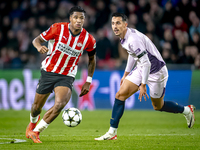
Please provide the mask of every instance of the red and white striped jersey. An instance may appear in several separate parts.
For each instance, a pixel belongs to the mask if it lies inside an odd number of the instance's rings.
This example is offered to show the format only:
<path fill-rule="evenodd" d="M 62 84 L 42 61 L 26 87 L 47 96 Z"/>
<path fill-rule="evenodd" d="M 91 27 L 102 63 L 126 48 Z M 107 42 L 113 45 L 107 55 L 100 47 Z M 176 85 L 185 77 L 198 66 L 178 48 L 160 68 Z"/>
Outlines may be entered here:
<path fill-rule="evenodd" d="M 64 75 L 75 77 L 75 76 L 77 72 L 77 65 L 78 61 L 84 50 L 89 51 L 93 51 L 96 47 L 96 41 L 91 34 L 89 34 L 83 27 L 79 35 L 73 36 L 70 31 L 69 28 L 70 24 L 62 22 L 63 23 L 56 23 L 52 25 L 49 29 L 40 34 L 43 40 L 48 41 L 48 48 L 49 50 L 45 59 L 42 63 L 42 69 L 43 69 L 48 72 L 52 72 Z"/>

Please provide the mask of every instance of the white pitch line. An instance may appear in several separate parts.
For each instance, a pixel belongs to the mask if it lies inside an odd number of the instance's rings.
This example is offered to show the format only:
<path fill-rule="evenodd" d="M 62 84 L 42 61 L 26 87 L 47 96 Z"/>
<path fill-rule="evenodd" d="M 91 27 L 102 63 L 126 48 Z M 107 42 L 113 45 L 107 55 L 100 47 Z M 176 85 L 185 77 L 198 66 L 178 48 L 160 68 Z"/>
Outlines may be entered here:
<path fill-rule="evenodd" d="M 17 143 L 26 142 L 26 140 L 19 139 L 7 138 L 0 138 L 1 139 L 5 140 L 9 140 L 11 142 L 1 142 L 0 144 L 6 144 Z"/>
<path fill-rule="evenodd" d="M 25 135 L 0 135 L 0 137 L 17 137 L 15 136 L 20 137 L 18 136 L 22 137 L 25 137 Z M 64 135 L 39 135 L 42 136 L 66 136 Z"/>
<path fill-rule="evenodd" d="M 129 136 L 185 136 L 194 135 L 196 134 L 129 134 Z"/>

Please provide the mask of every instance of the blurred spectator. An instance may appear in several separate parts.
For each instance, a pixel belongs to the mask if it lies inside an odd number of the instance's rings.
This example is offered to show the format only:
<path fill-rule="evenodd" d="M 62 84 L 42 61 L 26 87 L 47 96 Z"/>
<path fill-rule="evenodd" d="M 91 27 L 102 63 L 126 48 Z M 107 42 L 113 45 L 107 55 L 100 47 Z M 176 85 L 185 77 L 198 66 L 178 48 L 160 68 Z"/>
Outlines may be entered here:
<path fill-rule="evenodd" d="M 0 49 L 4 46 L 6 45 L 6 41 L 4 37 L 3 36 L 2 32 L 0 30 Z"/>
<path fill-rule="evenodd" d="M 172 30 L 171 29 L 167 29 L 164 31 L 164 35 L 163 38 L 164 36 L 164 41 L 167 42 L 169 42 L 170 43 L 172 48 L 171 48 L 173 53 L 177 55 L 179 52 L 177 40 L 173 37 L 172 32 Z"/>
<path fill-rule="evenodd" d="M 29 39 L 28 36 L 25 31 L 21 30 L 19 30 L 16 35 L 17 37 L 17 38 L 19 45 L 19 50 L 20 52 L 24 52 L 28 50 L 29 43 Z"/>
<path fill-rule="evenodd" d="M 147 32 L 149 33 L 146 33 L 146 35 L 155 45 L 159 51 L 161 50 L 160 41 L 157 35 L 151 32 Z"/>
<path fill-rule="evenodd" d="M 9 68 L 9 66 L 8 65 L 10 60 L 8 54 L 8 49 L 5 47 L 3 47 L 0 52 L 0 67 L 1 67 L 5 69 L 5 68 Z"/>
<path fill-rule="evenodd" d="M 97 53 L 97 57 L 98 59 L 107 60 L 111 58 L 111 48 L 112 50 L 111 44 L 109 40 L 105 35 L 105 33 L 104 29 L 101 28 L 97 30 L 97 37 L 96 39 L 97 43 L 96 41 L 97 48 L 96 46 Z"/>
<path fill-rule="evenodd" d="M 157 26 L 158 22 L 159 24 L 161 20 L 163 15 L 163 10 L 158 4 L 156 1 L 150 1 L 150 9 L 149 13 L 153 21 Z"/>
<path fill-rule="evenodd" d="M 1 29 L 3 36 L 3 37 L 7 38 L 7 33 L 11 28 L 11 22 L 9 16 L 4 16 L 2 19 Z"/>
<path fill-rule="evenodd" d="M 86 10 L 86 16 L 84 28 L 94 36 L 98 42 L 97 47 L 98 67 L 105 69 L 123 68 L 128 56 L 127 52 L 120 46 L 118 38 L 113 33 L 111 27 L 111 17 L 112 13 L 117 12 L 125 13 L 128 17 L 128 26 L 136 29 L 145 34 L 149 37 L 159 50 L 167 63 L 188 63 L 193 64 L 200 69 L 199 61 L 200 39 L 200 22 L 199 18 L 200 14 L 200 0 L 164 0 L 160 1 L 156 0 L 139 0 L 135 1 L 121 0 L 98 0 L 94 1 L 88 0 L 47 0 L 35 0 L 31 1 L 27 0 L 21 0 L 5 1 L 0 1 L 0 68 L 30 68 L 34 69 L 39 68 L 41 62 L 46 56 L 46 54 L 39 54 L 32 44 L 32 40 L 42 32 L 48 29 L 53 23 L 69 21 L 69 16 L 68 12 L 71 7 L 77 4 Z M 87 66 L 87 53 L 84 52 L 82 58 L 82 63 L 78 65 L 83 68 Z M 18 65 L 13 66 L 12 62 L 17 62 Z M 46 46 L 49 43 L 45 43 Z"/>
<path fill-rule="evenodd" d="M 177 30 L 188 32 L 188 27 L 186 23 L 184 22 L 182 17 L 180 16 L 176 16 L 174 19 L 174 27 L 172 33 L 173 31 L 173 35 L 176 31 Z"/>
<path fill-rule="evenodd" d="M 143 17 L 143 14 L 147 12 L 149 12 L 150 8 L 150 6 L 148 2 L 146 1 L 148 0 L 138 0 L 138 8 L 136 12 L 136 13 L 138 17 L 139 22 L 143 22 L 143 18 L 142 20 Z"/>
<path fill-rule="evenodd" d="M 200 69 L 200 53 L 196 56 L 195 60 L 195 64 L 194 62 L 196 69 Z"/>
<path fill-rule="evenodd" d="M 19 6 L 19 2 L 16 0 L 14 1 L 12 1 L 11 4 L 11 12 L 9 14 L 11 20 L 13 20 L 15 18 L 20 18 L 22 14 L 22 11 Z"/>
<path fill-rule="evenodd" d="M 180 58 L 178 62 L 179 63 L 185 64 L 183 63 L 188 64 L 194 64 L 195 58 L 198 54 L 198 48 L 195 46 L 186 46 L 184 50 L 184 53 Z"/>
<path fill-rule="evenodd" d="M 164 11 L 161 21 L 162 24 L 163 22 L 164 28 L 167 28 L 167 26 L 171 26 L 169 27 L 173 26 L 174 20 L 174 16 L 176 15 L 176 11 L 174 7 L 172 5 L 171 1 L 167 1 L 165 5 Z"/>
<path fill-rule="evenodd" d="M 47 5 L 47 9 L 46 13 L 47 11 L 47 16 L 48 18 L 52 18 L 56 17 L 55 14 L 56 11 L 58 7 L 57 2 L 56 0 L 49 0 Z"/>
<path fill-rule="evenodd" d="M 108 14 L 110 13 L 108 7 L 106 6 L 104 1 L 102 0 L 98 0 L 96 4 L 96 10 L 97 8 L 96 13 L 95 20 L 96 18 L 94 25 L 96 29 L 96 31 L 100 28 L 102 28 L 107 22 L 109 18 L 108 19 L 109 15 Z"/>
<path fill-rule="evenodd" d="M 6 46 L 8 47 L 12 47 L 14 49 L 18 49 L 18 47 L 19 47 L 17 38 L 15 36 L 15 32 L 14 34 L 13 30 L 9 30 L 7 33 L 7 41 Z"/>
<path fill-rule="evenodd" d="M 194 33 L 194 32 L 198 32 L 200 35 L 200 21 L 198 17 L 196 15 L 193 19 L 192 17 L 191 23 L 192 21 L 192 25 L 190 27 L 189 32 L 191 37 L 192 39 L 192 37 Z"/>
<path fill-rule="evenodd" d="M 45 31 L 50 27 L 48 26 L 47 25 L 47 18 L 46 17 L 42 15 L 42 17 L 41 15 L 38 19 L 38 23 L 37 28 L 41 30 L 41 31 Z"/>
<path fill-rule="evenodd" d="M 137 30 L 138 26 L 137 27 L 138 20 L 137 15 L 133 13 L 134 14 L 130 14 L 128 19 L 128 23 L 129 27 L 134 28 L 136 28 Z"/>
<path fill-rule="evenodd" d="M 40 67 L 40 63 L 38 63 L 36 56 L 34 54 L 30 54 L 26 56 L 23 57 L 28 57 L 28 60 L 24 59 L 27 61 L 24 66 L 24 68 L 34 69 L 34 70 L 38 69 L 39 65 Z"/>
<path fill-rule="evenodd" d="M 179 15 L 183 18 L 184 18 L 184 22 L 190 26 L 190 22 L 188 16 L 189 16 L 189 12 L 192 10 L 194 10 L 193 6 L 192 5 L 192 1 L 190 0 L 181 0 L 178 4 L 177 8 L 176 8 L 178 12 Z"/>
<path fill-rule="evenodd" d="M 171 58 L 172 55 L 170 54 L 172 54 L 171 45 L 169 42 L 165 42 L 163 45 L 162 52 L 162 56 L 165 62 L 168 63 L 174 63 L 172 59 Z"/>
<path fill-rule="evenodd" d="M 8 50 L 8 54 L 10 59 L 9 63 L 9 67 L 12 69 L 18 69 L 22 68 L 22 62 L 19 56 L 19 51 L 15 50 L 17 49 L 9 48 Z"/>
<path fill-rule="evenodd" d="M 126 6 L 127 4 L 126 8 L 127 6 L 126 13 L 128 18 L 129 16 L 130 15 L 136 13 L 138 8 L 133 2 L 129 1 L 130 2 L 127 2 Z"/>
<path fill-rule="evenodd" d="M 189 44 L 189 38 L 187 32 L 183 32 L 180 30 L 176 30 L 175 33 L 175 38 L 177 42 L 177 46 L 179 50 L 179 55 L 181 55 L 185 52 L 184 51 L 185 46 Z"/>
<path fill-rule="evenodd" d="M 192 40 L 191 45 L 195 45 L 198 49 L 200 53 L 200 34 L 198 32 L 194 32 L 192 36 Z"/>

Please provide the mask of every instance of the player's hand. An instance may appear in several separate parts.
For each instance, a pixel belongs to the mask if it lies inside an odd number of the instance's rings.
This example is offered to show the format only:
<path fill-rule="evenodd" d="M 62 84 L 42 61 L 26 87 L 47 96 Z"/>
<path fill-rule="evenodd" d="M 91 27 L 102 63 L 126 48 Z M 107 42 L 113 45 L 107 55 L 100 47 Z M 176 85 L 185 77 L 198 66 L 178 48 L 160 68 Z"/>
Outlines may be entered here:
<path fill-rule="evenodd" d="M 47 52 L 48 52 L 49 49 L 45 46 L 42 46 L 37 49 L 39 53 L 43 54 Z"/>
<path fill-rule="evenodd" d="M 146 102 L 146 95 L 149 100 L 149 97 L 147 93 L 146 92 L 146 85 L 145 84 L 141 84 L 141 86 L 139 88 L 140 92 L 139 97 L 140 103 L 142 100 L 142 98 L 143 96 Z"/>
<path fill-rule="evenodd" d="M 125 78 L 125 76 L 123 76 L 121 80 L 120 85 L 121 86 Z"/>
<path fill-rule="evenodd" d="M 81 92 L 79 96 L 80 97 L 81 97 L 89 92 L 90 84 L 92 83 L 86 82 L 85 83 L 82 87 Z"/>

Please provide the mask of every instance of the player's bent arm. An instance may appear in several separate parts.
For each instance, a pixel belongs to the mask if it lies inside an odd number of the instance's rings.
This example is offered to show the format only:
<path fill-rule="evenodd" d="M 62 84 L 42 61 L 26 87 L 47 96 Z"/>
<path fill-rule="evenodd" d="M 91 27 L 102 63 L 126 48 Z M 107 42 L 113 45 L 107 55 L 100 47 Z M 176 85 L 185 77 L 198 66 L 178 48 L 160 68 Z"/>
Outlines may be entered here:
<path fill-rule="evenodd" d="M 146 53 L 145 55 L 143 55 L 140 59 L 142 66 L 142 84 L 146 85 L 149 75 L 151 66 L 151 64 L 147 55 Z"/>
<path fill-rule="evenodd" d="M 91 56 L 88 52 L 89 59 L 88 70 L 88 76 L 92 77 L 95 70 L 96 64 L 96 53 L 95 53 L 92 55 Z"/>
<path fill-rule="evenodd" d="M 126 67 L 125 69 L 124 76 L 125 77 L 129 74 L 135 65 L 136 62 L 134 58 L 129 54 Z"/>
<path fill-rule="evenodd" d="M 38 52 L 42 53 L 42 54 L 47 52 L 48 50 L 49 49 L 45 46 L 40 45 L 45 42 L 41 37 L 42 36 L 37 36 L 32 42 L 32 43 L 34 46 L 38 51 Z"/>
<path fill-rule="evenodd" d="M 85 83 L 82 87 L 81 92 L 79 96 L 81 97 L 89 92 L 90 85 L 92 81 L 92 77 L 96 66 L 96 56 L 95 51 L 91 52 L 88 52 L 89 59 L 88 70 L 88 75 L 87 79 Z"/>

